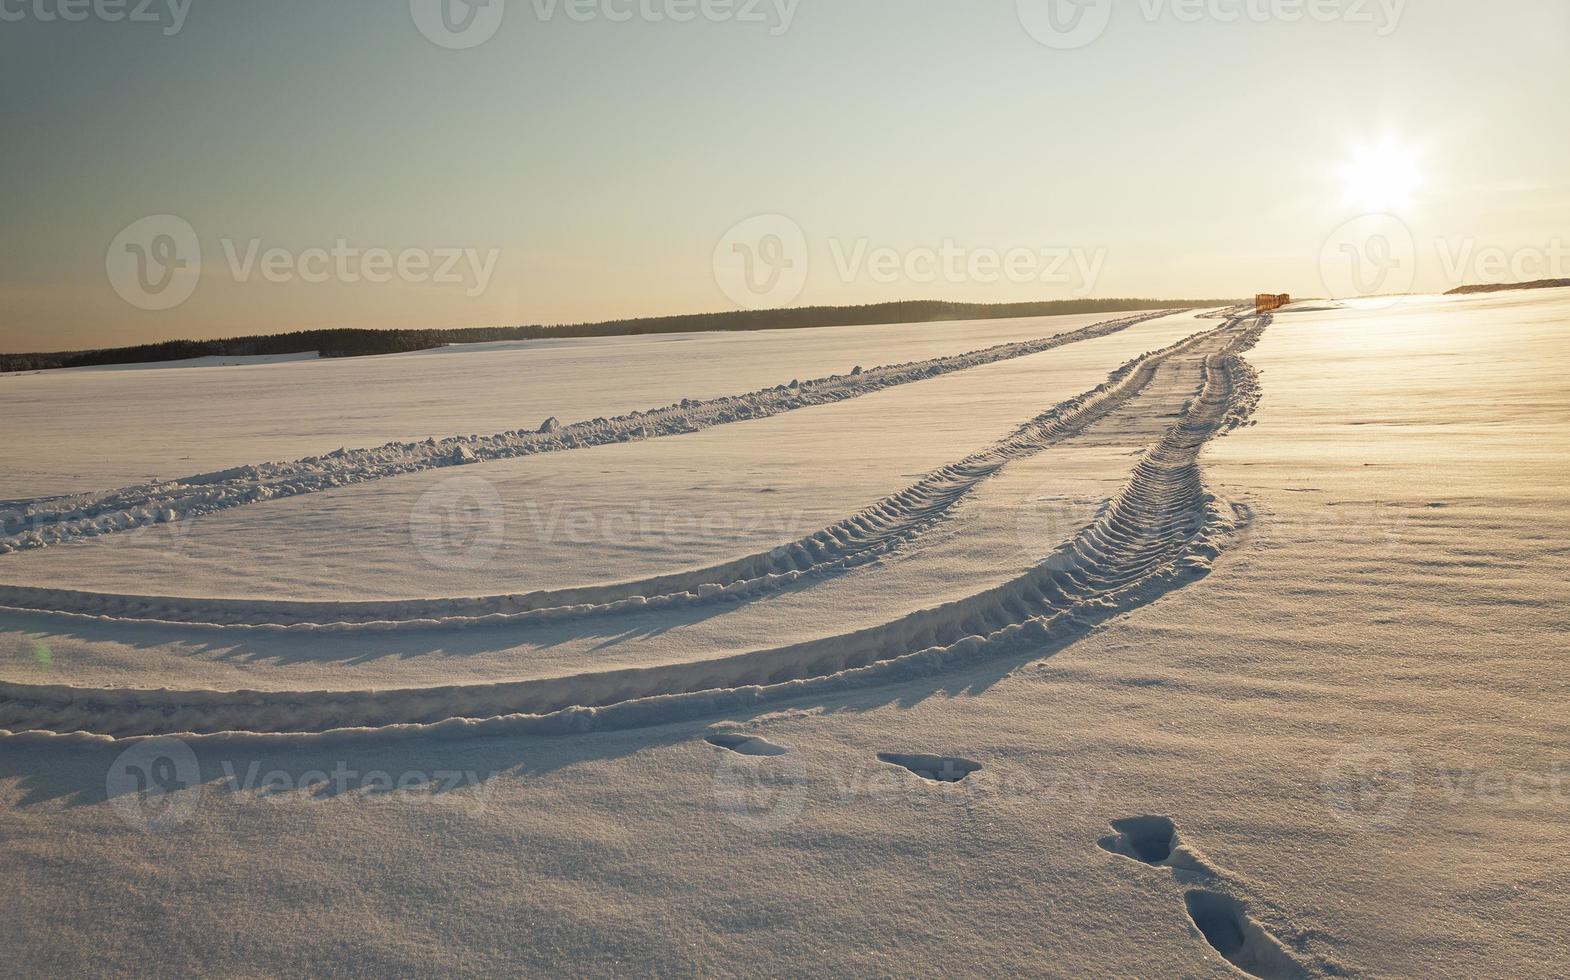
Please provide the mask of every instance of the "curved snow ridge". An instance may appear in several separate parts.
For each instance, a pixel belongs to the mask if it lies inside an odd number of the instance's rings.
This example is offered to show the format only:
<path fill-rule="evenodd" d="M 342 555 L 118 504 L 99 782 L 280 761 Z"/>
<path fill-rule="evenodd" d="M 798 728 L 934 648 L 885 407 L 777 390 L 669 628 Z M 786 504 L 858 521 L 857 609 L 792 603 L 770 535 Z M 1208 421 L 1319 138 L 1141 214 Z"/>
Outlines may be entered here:
<path fill-rule="evenodd" d="M 710 567 L 616 584 L 494 596 L 357 602 L 207 599 L 100 593 L 21 586 L 0 586 L 0 609 L 117 622 L 189 628 L 301 632 L 400 631 L 536 624 L 629 612 L 748 599 L 880 560 L 943 521 L 977 486 L 1015 460 L 1027 458 L 1081 432 L 1144 392 L 1167 360 L 1225 343 L 1239 328 L 1232 324 L 1194 335 L 1123 364 L 1099 387 L 1059 404 L 1030 420 L 995 445 L 924 476 L 920 481 L 843 520 L 794 541 Z"/>
<path fill-rule="evenodd" d="M 780 385 L 740 395 L 682 402 L 654 410 L 563 425 L 551 418 L 537 430 L 511 430 L 487 436 L 469 435 L 334 452 L 290 462 L 249 465 L 169 481 L 33 501 L 0 513 L 0 554 L 199 516 L 261 501 L 291 497 L 425 470 L 688 433 L 723 424 L 759 419 L 794 410 L 846 400 L 890 388 L 1114 334 L 1135 325 L 1182 311 L 1162 310 L 1120 318 L 1044 338 L 992 346 L 971 352 Z"/>
<path fill-rule="evenodd" d="M 1092 523 L 1035 568 L 1003 585 L 865 630 L 718 659 L 533 680 L 418 689 L 294 692 L 97 689 L 0 683 L 0 739 L 31 732 L 76 733 L 123 738 L 162 736 L 283 739 L 549 734 L 644 726 L 946 670 L 988 658 L 1060 644 L 1118 612 L 1144 603 L 1206 572 L 1247 515 L 1218 501 L 1203 485 L 1197 458 L 1210 439 L 1223 432 L 1258 381 L 1251 368 L 1232 350 L 1205 356 L 1202 385 L 1177 422 L 1145 453 L 1127 482 Z"/>

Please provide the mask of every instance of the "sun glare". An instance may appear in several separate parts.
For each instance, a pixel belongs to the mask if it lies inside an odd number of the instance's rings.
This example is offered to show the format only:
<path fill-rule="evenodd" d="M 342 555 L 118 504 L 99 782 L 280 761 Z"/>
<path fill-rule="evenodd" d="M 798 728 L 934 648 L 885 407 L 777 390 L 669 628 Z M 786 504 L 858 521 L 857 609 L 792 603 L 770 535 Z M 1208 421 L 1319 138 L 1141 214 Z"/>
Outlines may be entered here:
<path fill-rule="evenodd" d="M 1387 211 L 1409 206 L 1424 180 L 1420 170 L 1417 151 L 1388 137 L 1378 143 L 1353 148 L 1351 158 L 1337 172 L 1342 181 L 1344 201 L 1370 212 Z"/>

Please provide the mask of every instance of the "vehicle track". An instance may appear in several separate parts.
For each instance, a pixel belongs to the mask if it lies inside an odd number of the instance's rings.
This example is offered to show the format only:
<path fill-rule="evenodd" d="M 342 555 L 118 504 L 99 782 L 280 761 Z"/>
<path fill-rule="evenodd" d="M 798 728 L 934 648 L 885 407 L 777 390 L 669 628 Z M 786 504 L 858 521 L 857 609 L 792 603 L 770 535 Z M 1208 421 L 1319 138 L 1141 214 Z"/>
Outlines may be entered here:
<path fill-rule="evenodd" d="M 163 597 L 0 585 L 0 610 L 38 612 L 110 622 L 134 621 L 154 625 L 296 633 L 424 630 L 503 625 L 520 626 L 628 612 L 746 600 L 873 562 L 911 543 L 944 520 L 976 487 L 1012 462 L 1035 455 L 1082 432 L 1146 392 L 1163 366 L 1180 359 L 1192 368 L 1168 379 L 1168 385 L 1183 385 L 1191 372 L 1197 388 L 1198 364 L 1206 353 L 1224 348 L 1242 328 L 1237 320 L 1130 360 L 1112 373 L 1104 384 L 1041 413 L 992 446 L 938 470 L 856 514 L 787 544 L 701 569 L 607 585 L 494 596 L 376 601 L 283 601 Z"/>
<path fill-rule="evenodd" d="M 253 692 L 98 689 L 0 683 L 0 738 L 109 741 L 174 734 L 202 740 L 303 741 L 569 733 L 659 724 L 956 669 L 985 659 L 1053 650 L 1101 621 L 1204 574 L 1248 513 L 1216 499 L 1204 486 L 1198 460 L 1205 444 L 1246 421 L 1259 397 L 1257 375 L 1240 355 L 1254 344 L 1270 317 L 1249 320 L 1222 351 L 1203 358 L 1203 383 L 1178 420 L 1147 450 L 1118 494 L 1089 525 L 1025 575 L 984 592 L 857 632 L 712 660 L 527 681 L 388 691 Z"/>
<path fill-rule="evenodd" d="M 890 388 L 1114 334 L 1138 324 L 1180 311 L 1164 310 L 1115 319 L 1048 337 L 988 347 L 971 352 L 780 385 L 740 395 L 679 403 L 650 411 L 561 425 L 551 418 L 537 430 L 512 430 L 488 436 L 460 436 L 414 443 L 390 443 L 374 448 L 337 451 L 292 462 L 249 465 L 165 482 L 142 484 L 107 491 L 25 501 L 0 511 L 0 555 L 209 514 L 254 503 L 318 492 L 426 470 L 689 433 L 723 424 L 764 418 L 790 411 L 847 400 Z"/>

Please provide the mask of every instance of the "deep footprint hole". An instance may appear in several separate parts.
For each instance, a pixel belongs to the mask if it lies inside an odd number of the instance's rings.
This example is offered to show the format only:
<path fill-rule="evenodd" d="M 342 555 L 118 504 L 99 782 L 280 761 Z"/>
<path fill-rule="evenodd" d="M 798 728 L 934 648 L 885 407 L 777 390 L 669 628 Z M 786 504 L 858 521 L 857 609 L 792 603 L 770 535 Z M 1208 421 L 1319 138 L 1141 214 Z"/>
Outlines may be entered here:
<path fill-rule="evenodd" d="M 708 735 L 705 739 L 709 744 L 743 755 L 756 756 L 777 756 L 787 754 L 789 749 L 758 736 L 748 735 L 740 733 L 723 732 Z"/>
<path fill-rule="evenodd" d="M 1113 821 L 1111 825 L 1118 835 L 1101 843 L 1109 852 L 1130 854 L 1144 863 L 1154 865 L 1163 863 L 1169 859 L 1176 847 L 1176 826 L 1170 818 L 1158 816 L 1142 816 Z"/>
<path fill-rule="evenodd" d="M 1241 904 L 1235 898 L 1215 892 L 1195 890 L 1185 893 L 1185 903 L 1190 918 L 1203 937 L 1223 958 L 1242 971 L 1262 980 L 1298 980 L 1306 975 L 1300 966 L 1290 958 L 1275 939 L 1245 913 Z"/>
<path fill-rule="evenodd" d="M 879 753 L 877 758 L 882 762 L 903 767 L 921 778 L 936 782 L 957 783 L 983 768 L 979 763 L 959 757 L 913 754 Z"/>
<path fill-rule="evenodd" d="M 1242 914 L 1235 900 L 1216 893 L 1190 890 L 1185 896 L 1185 902 L 1191 919 L 1204 937 L 1222 956 L 1230 961 L 1240 955 L 1245 945 Z"/>

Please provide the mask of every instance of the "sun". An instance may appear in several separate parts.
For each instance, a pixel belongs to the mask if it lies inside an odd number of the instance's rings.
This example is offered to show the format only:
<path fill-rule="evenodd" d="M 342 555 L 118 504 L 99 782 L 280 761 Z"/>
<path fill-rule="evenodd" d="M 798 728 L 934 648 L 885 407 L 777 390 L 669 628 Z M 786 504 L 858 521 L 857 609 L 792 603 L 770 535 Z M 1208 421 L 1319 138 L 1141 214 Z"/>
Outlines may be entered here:
<path fill-rule="evenodd" d="M 1368 212 L 1385 212 L 1410 206 L 1417 191 L 1424 183 L 1417 150 L 1403 145 L 1390 136 L 1377 143 L 1354 147 L 1350 158 L 1337 173 L 1342 181 L 1344 202 L 1357 206 Z"/>

